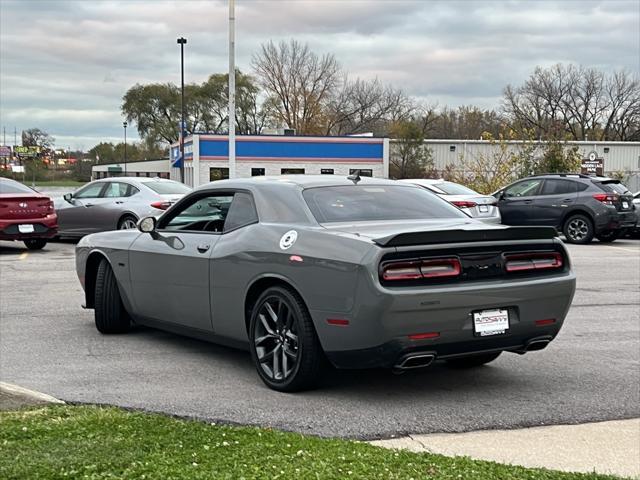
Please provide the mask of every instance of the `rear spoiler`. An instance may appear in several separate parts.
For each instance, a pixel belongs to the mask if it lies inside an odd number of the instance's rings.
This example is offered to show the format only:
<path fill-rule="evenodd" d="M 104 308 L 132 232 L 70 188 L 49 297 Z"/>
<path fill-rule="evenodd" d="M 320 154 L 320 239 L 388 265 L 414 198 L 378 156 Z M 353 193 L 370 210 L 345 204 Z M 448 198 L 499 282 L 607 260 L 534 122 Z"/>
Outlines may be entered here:
<path fill-rule="evenodd" d="M 534 240 L 552 239 L 558 235 L 555 227 L 510 227 L 497 229 L 477 230 L 443 230 L 401 233 L 373 239 L 373 242 L 384 247 L 390 247 L 448 243 L 459 243 L 489 241 Z"/>

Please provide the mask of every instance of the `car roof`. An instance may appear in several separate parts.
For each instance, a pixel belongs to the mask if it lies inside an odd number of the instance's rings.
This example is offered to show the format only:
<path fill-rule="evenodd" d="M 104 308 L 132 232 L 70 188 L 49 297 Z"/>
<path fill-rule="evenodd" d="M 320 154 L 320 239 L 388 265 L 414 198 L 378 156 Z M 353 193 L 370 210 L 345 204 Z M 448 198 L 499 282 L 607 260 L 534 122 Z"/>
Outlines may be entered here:
<path fill-rule="evenodd" d="M 443 179 L 401 179 L 397 181 L 419 185 L 433 185 L 443 183 L 447 183 L 447 181 Z"/>
<path fill-rule="evenodd" d="M 302 189 L 318 187 L 347 186 L 353 186 L 355 182 L 346 176 L 334 175 L 301 175 L 259 176 L 254 177 L 224 180 L 220 180 L 208 183 L 197 188 L 196 190 L 204 190 L 212 188 L 245 188 L 252 187 L 259 188 L 266 185 L 280 185 Z M 393 180 L 367 177 L 360 177 L 357 185 L 398 185 L 397 181 Z"/>

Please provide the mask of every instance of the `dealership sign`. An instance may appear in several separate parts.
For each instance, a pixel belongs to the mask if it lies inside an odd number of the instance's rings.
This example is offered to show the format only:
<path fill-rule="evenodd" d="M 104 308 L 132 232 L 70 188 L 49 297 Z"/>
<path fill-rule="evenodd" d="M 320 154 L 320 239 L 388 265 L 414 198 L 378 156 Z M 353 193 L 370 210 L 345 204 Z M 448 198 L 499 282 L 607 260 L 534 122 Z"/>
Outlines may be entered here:
<path fill-rule="evenodd" d="M 16 146 L 14 149 L 15 153 L 20 157 L 35 157 L 39 155 L 41 151 L 41 146 Z"/>
<path fill-rule="evenodd" d="M 587 158 L 583 158 L 581 164 L 581 173 L 591 175 L 604 176 L 604 158 L 598 158 L 598 155 L 596 151 L 593 151 L 588 154 Z"/>
<path fill-rule="evenodd" d="M 0 158 L 6 158 L 11 157 L 11 147 L 7 146 L 0 146 Z"/>

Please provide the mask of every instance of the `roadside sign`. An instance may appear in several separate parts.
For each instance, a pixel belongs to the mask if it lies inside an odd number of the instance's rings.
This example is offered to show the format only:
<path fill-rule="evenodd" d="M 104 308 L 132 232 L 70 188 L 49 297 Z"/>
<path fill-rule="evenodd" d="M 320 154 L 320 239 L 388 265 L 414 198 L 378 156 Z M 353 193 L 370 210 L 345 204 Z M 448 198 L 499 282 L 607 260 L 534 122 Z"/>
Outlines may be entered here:
<path fill-rule="evenodd" d="M 11 147 L 7 146 L 0 146 L 0 158 L 6 158 L 11 157 Z"/>
<path fill-rule="evenodd" d="M 41 146 L 15 146 L 14 149 L 15 153 L 20 157 L 34 157 L 40 154 L 41 150 Z"/>
<path fill-rule="evenodd" d="M 583 174 L 603 176 L 604 174 L 604 158 L 598 158 L 597 151 L 593 151 L 588 154 L 587 158 L 583 158 L 581 164 L 581 173 Z"/>
<path fill-rule="evenodd" d="M 25 171 L 25 167 L 21 165 L 12 165 L 11 168 L 12 172 L 17 173 L 24 173 Z"/>

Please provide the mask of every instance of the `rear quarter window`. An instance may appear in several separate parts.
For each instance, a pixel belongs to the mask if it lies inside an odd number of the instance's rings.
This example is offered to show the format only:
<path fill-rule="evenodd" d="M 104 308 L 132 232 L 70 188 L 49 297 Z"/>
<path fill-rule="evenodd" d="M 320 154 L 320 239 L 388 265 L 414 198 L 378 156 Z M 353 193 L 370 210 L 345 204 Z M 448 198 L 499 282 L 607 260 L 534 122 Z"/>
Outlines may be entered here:
<path fill-rule="evenodd" d="M 611 182 L 596 182 L 596 185 L 601 189 L 606 192 L 611 193 L 626 194 L 630 193 L 626 186 L 619 182 L 615 181 Z"/>

